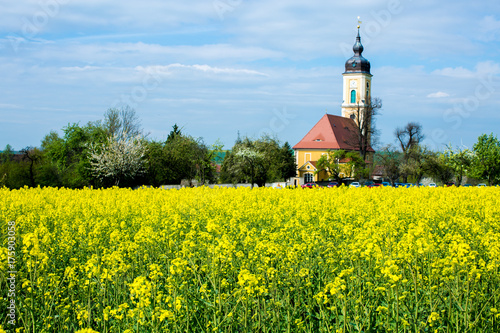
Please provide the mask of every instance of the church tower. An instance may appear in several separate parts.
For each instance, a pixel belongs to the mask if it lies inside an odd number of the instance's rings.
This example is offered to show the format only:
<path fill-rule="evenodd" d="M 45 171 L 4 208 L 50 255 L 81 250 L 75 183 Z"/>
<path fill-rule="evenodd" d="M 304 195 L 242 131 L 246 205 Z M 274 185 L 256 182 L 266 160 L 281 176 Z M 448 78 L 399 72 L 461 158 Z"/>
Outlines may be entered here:
<path fill-rule="evenodd" d="M 345 64 L 345 71 L 343 74 L 343 93 L 342 116 L 357 121 L 358 110 L 361 110 L 360 115 L 365 114 L 361 111 L 370 103 L 371 91 L 371 80 L 372 76 L 370 72 L 370 62 L 362 56 L 363 49 L 359 32 L 360 27 L 358 24 L 358 33 L 354 47 L 353 45 L 354 56 L 347 60 Z"/>

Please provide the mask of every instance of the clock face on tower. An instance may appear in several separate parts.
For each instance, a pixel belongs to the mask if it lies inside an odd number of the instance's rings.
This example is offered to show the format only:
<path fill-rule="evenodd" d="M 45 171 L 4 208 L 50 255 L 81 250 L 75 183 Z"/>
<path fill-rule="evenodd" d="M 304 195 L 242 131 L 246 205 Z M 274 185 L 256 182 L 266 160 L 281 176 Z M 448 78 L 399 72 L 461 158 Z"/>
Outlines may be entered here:
<path fill-rule="evenodd" d="M 350 83 L 350 88 L 356 88 L 357 86 L 357 81 L 353 80 L 351 80 Z"/>

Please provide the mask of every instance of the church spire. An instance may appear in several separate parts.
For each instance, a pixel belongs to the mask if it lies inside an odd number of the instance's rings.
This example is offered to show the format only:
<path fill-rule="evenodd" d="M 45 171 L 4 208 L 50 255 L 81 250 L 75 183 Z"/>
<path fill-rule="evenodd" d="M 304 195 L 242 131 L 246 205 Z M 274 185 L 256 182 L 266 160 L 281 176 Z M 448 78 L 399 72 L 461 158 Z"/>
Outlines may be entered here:
<path fill-rule="evenodd" d="M 364 49 L 363 45 L 361 43 L 361 39 L 359 29 L 359 24 L 358 26 L 358 34 L 356 38 L 356 41 L 353 47 L 354 55 L 360 57 Z"/>
<path fill-rule="evenodd" d="M 353 47 L 354 56 L 347 60 L 345 66 L 345 73 L 365 73 L 370 74 L 370 65 L 369 61 L 362 56 L 362 53 L 364 49 L 363 45 L 361 44 L 360 29 L 360 25 L 361 23 L 359 15 L 358 18 L 358 22 L 357 29 L 358 31 L 355 43 Z"/>
<path fill-rule="evenodd" d="M 369 61 L 362 56 L 364 48 L 361 42 L 361 33 L 360 28 L 361 22 L 359 16 L 358 18 L 357 33 L 353 50 L 354 53 L 352 57 L 345 62 L 345 71 L 343 74 L 343 92 L 342 115 L 344 117 L 354 119 L 359 122 L 359 112 L 361 109 L 363 112 L 369 103 L 371 94 L 371 80 L 372 76 L 370 72 L 371 65 Z"/>

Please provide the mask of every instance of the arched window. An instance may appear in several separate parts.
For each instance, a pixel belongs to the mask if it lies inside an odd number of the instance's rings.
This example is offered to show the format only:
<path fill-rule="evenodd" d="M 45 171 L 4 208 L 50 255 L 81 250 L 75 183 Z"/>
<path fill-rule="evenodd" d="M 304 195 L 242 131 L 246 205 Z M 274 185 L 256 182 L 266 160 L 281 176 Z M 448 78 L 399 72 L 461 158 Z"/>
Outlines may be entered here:
<path fill-rule="evenodd" d="M 314 182 L 314 178 L 313 174 L 309 173 L 306 173 L 304 176 L 304 181 L 305 183 L 309 183 Z"/>
<path fill-rule="evenodd" d="M 356 102 L 356 90 L 352 90 L 351 93 L 351 104 L 355 104 Z"/>

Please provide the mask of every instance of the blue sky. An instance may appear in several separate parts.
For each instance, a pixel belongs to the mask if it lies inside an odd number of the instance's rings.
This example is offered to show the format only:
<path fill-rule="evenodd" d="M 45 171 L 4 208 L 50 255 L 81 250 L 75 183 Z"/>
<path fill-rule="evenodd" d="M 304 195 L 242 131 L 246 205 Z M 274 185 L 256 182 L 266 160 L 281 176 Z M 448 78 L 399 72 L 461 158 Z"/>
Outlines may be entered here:
<path fill-rule="evenodd" d="M 127 104 L 135 109 L 149 138 L 165 140 L 173 124 L 177 123 L 187 134 L 203 138 L 207 145 L 219 140 L 230 149 L 238 134 L 256 137 L 265 132 L 295 145 L 325 113 L 340 115 L 343 65 L 351 55 L 356 34 L 357 16 L 362 19 L 361 34 L 365 57 L 372 63 L 372 95 L 382 98 L 383 109 L 376 122 L 382 144 L 394 143 L 394 129 L 411 121 L 420 122 L 423 126 L 427 145 L 434 149 L 443 149 L 446 144 L 472 146 L 481 133 L 500 133 L 500 2 L 496 0 L 464 1 L 359 0 L 355 2 L 342 1 L 296 0 L 201 0 L 181 1 L 159 0 L 130 1 L 88 0 L 0 0 L 0 150 L 8 143 L 18 150 L 27 146 L 39 146 L 42 138 L 52 130 L 59 131 L 70 123 L 84 123 L 100 119 L 108 108 Z"/>

